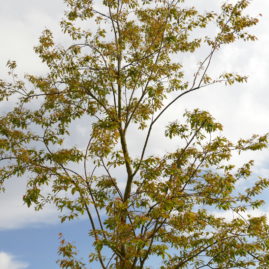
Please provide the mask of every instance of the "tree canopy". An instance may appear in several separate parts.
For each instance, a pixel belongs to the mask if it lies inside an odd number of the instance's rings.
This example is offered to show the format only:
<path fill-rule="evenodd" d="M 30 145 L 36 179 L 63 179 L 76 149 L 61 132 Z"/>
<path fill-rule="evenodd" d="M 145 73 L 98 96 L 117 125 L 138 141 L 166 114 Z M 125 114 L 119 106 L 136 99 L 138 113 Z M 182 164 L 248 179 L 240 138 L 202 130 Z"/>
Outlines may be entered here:
<path fill-rule="evenodd" d="M 255 217 L 243 214 L 250 208 L 259 208 L 264 202 L 257 197 L 269 184 L 268 179 L 258 177 L 253 185 L 247 182 L 252 176 L 252 160 L 237 168 L 230 160 L 234 152 L 261 150 L 269 145 L 267 135 L 254 135 L 250 138 L 233 143 L 222 135 L 222 126 L 209 113 L 198 108 L 192 111 L 187 111 L 176 121 L 167 120 L 167 126 L 163 132 L 165 136 L 178 142 L 173 151 L 158 155 L 151 154 L 148 145 L 156 124 L 181 97 L 205 87 L 246 82 L 247 77 L 232 73 L 223 73 L 214 78 L 209 71 L 214 55 L 225 46 L 238 40 L 253 41 L 257 39 L 248 29 L 257 24 L 259 20 L 245 13 L 250 1 L 242 0 L 230 2 L 226 1 L 214 11 L 198 8 L 188 0 L 65 0 L 67 7 L 64 18 L 60 23 L 62 30 L 70 39 L 70 46 L 55 45 L 52 32 L 47 29 L 42 33 L 35 51 L 50 70 L 44 75 L 27 75 L 22 79 L 16 75 L 16 62 L 8 61 L 10 80 L 0 80 L 0 98 L 2 102 L 10 102 L 12 108 L 0 116 L 0 184 L 15 176 L 27 178 L 27 190 L 23 198 L 26 204 L 40 210 L 47 204 L 52 203 L 57 207 L 62 222 L 86 215 L 90 225 L 89 235 L 93 241 L 93 252 L 89 253 L 89 260 L 80 261 L 76 257 L 76 247 L 65 241 L 61 235 L 59 254 L 63 257 L 57 262 L 61 268 L 87 268 L 94 261 L 99 263 L 100 268 L 149 268 L 153 259 L 158 256 L 162 263 L 161 268 L 269 268 L 269 227 L 265 216 Z M 186 76 L 187 71 L 181 60 L 183 55 L 193 53 L 199 55 L 206 53 L 197 66 L 192 78 Z M 72 136 L 75 126 L 87 123 L 90 132 L 82 138 Z M 135 142 L 131 132 L 133 128 L 141 130 L 145 137 Z M 222 217 L 215 212 L 234 212 L 232 220 Z M 136 144 L 137 152 L 130 152 L 131 143 Z M 243 180 L 247 180 L 242 188 L 236 188 Z"/>

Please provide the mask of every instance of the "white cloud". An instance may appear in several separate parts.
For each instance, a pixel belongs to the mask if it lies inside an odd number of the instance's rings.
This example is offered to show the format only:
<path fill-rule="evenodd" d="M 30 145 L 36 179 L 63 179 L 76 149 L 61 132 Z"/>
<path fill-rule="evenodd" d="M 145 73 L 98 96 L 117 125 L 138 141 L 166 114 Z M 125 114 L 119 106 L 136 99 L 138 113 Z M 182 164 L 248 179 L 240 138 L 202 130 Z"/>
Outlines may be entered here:
<path fill-rule="evenodd" d="M 269 212 L 261 209 L 252 209 L 244 212 L 240 212 L 240 215 L 231 210 L 221 212 L 221 211 L 212 212 L 212 214 L 216 217 L 223 218 L 228 221 L 232 221 L 235 218 L 242 217 L 245 219 L 249 219 L 249 217 L 257 217 L 266 216 L 268 224 L 269 224 Z"/>
<path fill-rule="evenodd" d="M 25 187 L 25 183 L 20 179 L 16 179 L 14 178 L 5 185 L 6 189 L 6 193 L 0 193 L 0 230 L 14 229 L 21 228 L 28 226 L 35 226 L 43 224 L 52 224 L 58 222 L 57 213 L 56 209 L 54 207 L 50 206 L 45 207 L 43 211 L 36 211 L 32 208 L 28 208 L 24 203 L 23 205 L 22 197 L 24 193 Z M 2 269 L 1 265 L 0 269 Z"/>
<path fill-rule="evenodd" d="M 0 15 L 0 34 L 2 38 L 0 57 L 1 66 L 0 64 L 1 79 L 5 76 L 6 71 L 5 66 L 8 59 L 16 60 L 18 65 L 18 70 L 20 74 L 31 73 L 39 74 L 45 70 L 45 66 L 41 62 L 38 57 L 34 54 L 33 47 L 38 44 L 38 40 L 41 33 L 45 28 L 53 29 L 57 41 L 59 36 L 62 37 L 60 33 L 59 21 L 63 14 L 63 3 L 59 0 L 49 0 L 45 1 L 35 0 L 28 0 L 27 3 L 24 1 L 11 0 L 1 6 Z"/>
<path fill-rule="evenodd" d="M 17 261 L 15 257 L 5 252 L 0 252 L 0 268 L 3 269 L 23 269 L 28 268 L 28 264 L 23 262 Z"/>

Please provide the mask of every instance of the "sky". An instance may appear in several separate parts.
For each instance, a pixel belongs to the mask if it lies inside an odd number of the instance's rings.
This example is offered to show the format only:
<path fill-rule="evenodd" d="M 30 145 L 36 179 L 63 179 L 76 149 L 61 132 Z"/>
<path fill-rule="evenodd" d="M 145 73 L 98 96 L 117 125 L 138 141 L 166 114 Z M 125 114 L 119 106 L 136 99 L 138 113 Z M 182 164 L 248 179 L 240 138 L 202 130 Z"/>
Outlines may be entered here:
<path fill-rule="evenodd" d="M 178 103 L 173 110 L 168 111 L 163 121 L 172 121 L 175 114 L 179 114 L 186 109 L 191 109 L 197 107 L 210 111 L 218 121 L 224 125 L 225 135 L 233 140 L 243 137 L 247 137 L 254 133 L 262 134 L 269 131 L 269 93 L 268 89 L 269 83 L 269 34 L 268 30 L 269 16 L 269 0 L 254 0 L 249 11 L 252 15 L 262 14 L 259 25 L 255 27 L 255 32 L 259 39 L 256 43 L 241 43 L 228 46 L 216 55 L 213 64 L 214 68 L 221 71 L 234 71 L 249 75 L 249 83 L 238 86 L 228 87 L 218 86 L 205 89 L 199 92 L 188 96 Z M 0 194 L 0 269 L 36 269 L 59 268 L 55 263 L 57 259 L 58 233 L 62 232 L 67 238 L 79 245 L 81 251 L 80 255 L 85 256 L 91 244 L 87 236 L 88 223 L 84 219 L 65 224 L 59 224 L 56 211 L 51 207 L 47 207 L 44 211 L 36 213 L 33 209 L 29 209 L 21 202 L 25 184 L 23 180 L 12 179 L 6 186 L 6 192 Z M 0 78 L 6 78 L 6 72 L 5 64 L 9 59 L 16 60 L 21 73 L 43 74 L 46 70 L 34 53 L 32 47 L 37 44 L 39 36 L 45 27 L 53 30 L 56 41 L 60 43 L 63 37 L 57 24 L 63 15 L 64 6 L 61 0 L 10 0 L 1 2 L 0 17 L 0 34 L 1 38 L 0 53 Z M 250 158 L 256 161 L 255 173 L 262 176 L 267 176 L 269 169 L 269 155 L 268 150 L 250 155 L 246 154 L 235 161 L 239 163 Z M 151 141 L 150 147 L 158 151 L 159 137 L 157 133 Z M 189 62 L 194 63 L 197 59 L 190 56 Z M 269 213 L 269 207 L 265 207 L 263 213 Z M 204 0 L 205 5 L 210 5 L 210 0 Z M 134 139 L 133 147 L 137 146 Z"/>

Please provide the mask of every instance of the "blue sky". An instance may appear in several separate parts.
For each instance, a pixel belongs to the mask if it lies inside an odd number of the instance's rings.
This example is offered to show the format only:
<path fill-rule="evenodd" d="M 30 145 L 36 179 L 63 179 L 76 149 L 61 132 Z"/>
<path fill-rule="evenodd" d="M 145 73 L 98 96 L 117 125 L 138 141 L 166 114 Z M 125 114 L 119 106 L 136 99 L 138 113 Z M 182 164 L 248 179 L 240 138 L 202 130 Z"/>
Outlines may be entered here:
<path fill-rule="evenodd" d="M 0 246 L 0 253 L 3 252 L 13 256 L 11 261 L 20 263 L 23 265 L 13 268 L 42 269 L 49 269 L 59 268 L 56 263 L 56 261 L 59 257 L 57 253 L 59 242 L 58 237 L 60 232 L 64 234 L 64 238 L 78 247 L 79 252 L 78 257 L 87 261 L 87 257 L 91 248 L 91 240 L 88 236 L 89 225 L 88 221 L 81 220 L 65 223 L 66 224 L 36 225 L 23 228 L 0 231 L 0 237 L 1 241 Z M 13 269 L 7 266 L 3 268 L 1 266 L 1 253 L 0 256 L 0 268 L 3 269 Z M 23 267 L 24 263 L 26 267 Z"/>
<path fill-rule="evenodd" d="M 268 30 L 269 14 L 269 0 L 255 0 L 249 11 L 254 14 L 262 13 L 261 22 L 255 29 L 259 38 L 259 42 L 229 46 L 217 55 L 213 65 L 216 70 L 233 71 L 250 75 L 250 79 L 247 85 L 225 88 L 221 86 L 205 90 L 195 95 L 186 97 L 178 108 L 179 111 L 169 111 L 164 121 L 187 108 L 199 107 L 210 111 L 225 127 L 225 135 L 232 139 L 247 137 L 253 133 L 264 133 L 269 131 L 269 93 L 268 89 L 269 83 L 269 34 Z M 64 224 L 58 224 L 57 213 L 53 208 L 49 207 L 38 213 L 22 204 L 22 197 L 25 186 L 23 180 L 15 180 L 8 183 L 6 193 L 0 194 L 0 269 L 53 269 L 59 267 L 54 263 L 57 259 L 58 235 L 61 231 L 69 241 L 76 243 L 80 251 L 80 256 L 86 257 L 91 243 L 87 236 L 88 228 L 88 221 L 80 220 Z M 0 34 L 1 38 L 0 55 L 0 78 L 6 78 L 5 62 L 9 59 L 17 60 L 20 73 L 41 73 L 46 72 L 46 68 L 42 65 L 32 49 L 37 43 L 39 35 L 45 27 L 52 29 L 55 34 L 57 42 L 61 43 L 64 39 L 58 26 L 58 21 L 62 18 L 64 6 L 61 0 L 10 0 L 1 2 L 0 17 Z M 247 154 L 233 160 L 239 164 L 251 158 L 256 161 L 255 173 L 262 176 L 267 176 L 269 171 L 268 151 L 261 153 Z M 157 133 L 151 141 L 152 148 L 160 149 L 153 146 L 160 145 L 160 137 Z M 195 63 L 199 60 L 191 57 L 188 64 Z M 256 214 L 267 213 L 267 206 L 263 212 L 253 212 Z M 210 5 L 210 0 L 202 0 L 206 5 Z"/>

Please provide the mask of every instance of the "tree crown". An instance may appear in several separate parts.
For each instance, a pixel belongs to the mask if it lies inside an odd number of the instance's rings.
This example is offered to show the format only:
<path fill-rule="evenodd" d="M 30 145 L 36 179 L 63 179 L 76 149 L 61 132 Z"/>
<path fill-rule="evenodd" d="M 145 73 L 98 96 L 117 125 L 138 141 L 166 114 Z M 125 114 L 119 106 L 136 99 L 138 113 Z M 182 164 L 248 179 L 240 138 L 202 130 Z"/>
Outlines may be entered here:
<path fill-rule="evenodd" d="M 0 154 L 2 165 L 0 172 L 1 183 L 14 176 L 27 178 L 27 190 L 23 198 L 26 204 L 40 210 L 48 203 L 53 203 L 61 213 L 61 222 L 87 214 L 91 227 L 90 232 L 95 250 L 91 253 L 89 262 L 98 261 L 102 268 L 146 268 L 149 258 L 159 256 L 163 262 L 162 268 L 249 268 L 253 265 L 264 269 L 268 264 L 268 228 L 265 217 L 242 217 L 247 208 L 258 208 L 264 202 L 255 197 L 269 185 L 268 179 L 261 178 L 243 191 L 236 190 L 238 182 L 251 176 L 253 160 L 238 168 L 229 163 L 232 153 L 267 148 L 267 135 L 253 137 L 233 143 L 221 135 L 222 127 L 208 112 L 197 109 L 185 112 L 184 119 L 168 123 L 164 136 L 181 141 L 180 146 L 173 151 L 160 156 L 148 154 L 148 143 L 156 123 L 173 104 L 185 95 L 211 85 L 241 83 L 248 79 L 235 73 L 223 73 L 216 77 L 210 77 L 209 70 L 214 54 L 224 46 L 238 40 L 251 41 L 257 38 L 248 32 L 248 28 L 257 24 L 258 20 L 244 13 L 250 1 L 241 0 L 233 4 L 226 2 L 222 4 L 219 11 L 202 11 L 189 5 L 189 1 L 169 0 L 105 0 L 101 2 L 92 0 L 66 0 L 67 10 L 61 24 L 62 29 L 74 42 L 68 47 L 55 45 L 51 30 L 45 29 L 35 50 L 50 71 L 44 76 L 26 75 L 23 81 L 15 74 L 16 62 L 9 61 L 11 81 L 0 81 L 0 97 L 1 101 L 16 98 L 17 104 L 0 118 Z M 75 259 L 76 248 L 61 237 L 59 253 L 64 257 L 58 262 L 61 268 L 85 268 L 86 263 Z M 199 48 L 208 53 L 200 62 L 191 80 L 186 78 L 184 66 L 180 60 L 184 53 L 195 53 Z M 89 125 L 89 132 L 85 141 L 75 138 L 79 145 L 71 145 L 73 123 Z M 136 141 L 139 150 L 134 157 L 130 152 L 130 127 L 140 129 L 145 135 L 144 141 Z M 213 214 L 217 210 L 234 212 L 235 216 L 231 221 Z M 211 26 L 215 27 L 214 33 L 204 35 Z"/>

